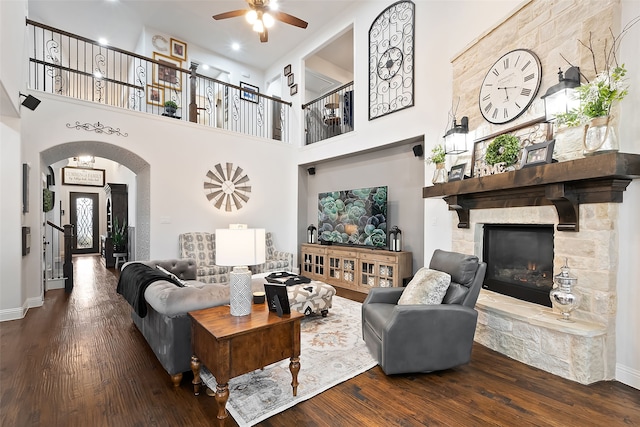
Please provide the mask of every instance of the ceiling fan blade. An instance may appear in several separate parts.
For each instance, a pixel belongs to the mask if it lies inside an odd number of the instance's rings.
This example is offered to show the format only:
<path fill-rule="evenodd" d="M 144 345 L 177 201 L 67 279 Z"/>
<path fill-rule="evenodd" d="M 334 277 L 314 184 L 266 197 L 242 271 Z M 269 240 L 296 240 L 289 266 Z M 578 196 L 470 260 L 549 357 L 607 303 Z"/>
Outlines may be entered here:
<path fill-rule="evenodd" d="M 268 32 L 266 28 L 265 27 L 262 33 L 260 33 L 260 41 L 263 43 L 268 42 Z"/>
<path fill-rule="evenodd" d="M 276 19 L 285 23 L 305 29 L 308 25 L 308 23 L 296 17 L 283 12 L 277 11 L 270 11 L 269 13 Z"/>
<path fill-rule="evenodd" d="M 215 20 L 218 20 L 237 17 L 245 15 L 247 12 L 247 10 L 234 10 L 236 11 L 231 11 L 223 13 L 218 14 L 211 17 Z"/>

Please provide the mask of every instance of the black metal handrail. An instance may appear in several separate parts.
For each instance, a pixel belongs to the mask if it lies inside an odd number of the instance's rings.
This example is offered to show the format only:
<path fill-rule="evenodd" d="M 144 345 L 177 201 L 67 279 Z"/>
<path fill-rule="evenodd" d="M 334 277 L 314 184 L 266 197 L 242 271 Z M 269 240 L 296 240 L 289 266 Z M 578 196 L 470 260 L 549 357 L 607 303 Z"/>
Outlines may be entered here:
<path fill-rule="evenodd" d="M 354 104 L 353 87 L 353 82 L 349 82 L 319 97 L 308 103 L 301 105 L 305 115 L 305 143 L 306 145 L 321 141 L 335 136 L 350 132 L 354 130 L 354 121 L 353 108 Z"/>
<path fill-rule="evenodd" d="M 27 19 L 26 24 L 32 29 L 29 33 L 32 48 L 29 63 L 29 87 L 33 89 L 122 108 L 194 122 L 204 125 L 286 142 L 289 140 L 289 116 L 292 103 L 270 96 L 202 75 L 197 73 L 197 64 L 191 62 L 189 70 L 181 67 L 182 62 L 162 55 L 150 58 L 118 48 L 101 45 L 97 41 Z M 165 108 L 165 102 L 171 100 L 178 106 L 173 112 Z"/>

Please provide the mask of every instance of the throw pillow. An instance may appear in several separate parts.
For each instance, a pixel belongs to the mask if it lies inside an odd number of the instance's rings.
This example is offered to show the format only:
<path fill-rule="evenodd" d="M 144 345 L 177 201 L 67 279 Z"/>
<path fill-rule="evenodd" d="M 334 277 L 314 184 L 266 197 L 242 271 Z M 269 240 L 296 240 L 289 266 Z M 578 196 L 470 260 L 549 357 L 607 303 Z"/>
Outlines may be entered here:
<path fill-rule="evenodd" d="M 416 274 L 406 287 L 403 292 L 398 302 L 398 305 L 412 305 L 416 304 L 435 305 L 441 304 L 444 297 L 451 282 L 451 276 L 444 272 L 423 267 Z"/>

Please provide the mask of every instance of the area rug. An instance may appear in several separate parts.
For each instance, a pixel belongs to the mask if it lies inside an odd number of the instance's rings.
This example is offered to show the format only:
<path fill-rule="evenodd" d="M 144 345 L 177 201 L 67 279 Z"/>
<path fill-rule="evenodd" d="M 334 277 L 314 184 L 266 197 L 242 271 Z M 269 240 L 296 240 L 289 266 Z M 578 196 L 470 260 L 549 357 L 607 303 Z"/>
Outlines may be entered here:
<path fill-rule="evenodd" d="M 326 319 L 317 314 L 306 317 L 301 321 L 301 347 L 299 381 L 297 396 L 293 397 L 291 383 L 292 379 L 288 359 L 269 365 L 263 370 L 258 370 L 229 380 L 230 396 L 226 407 L 230 414 L 241 427 L 253 425 L 263 420 L 314 396 L 375 366 L 376 362 L 369 353 L 362 338 L 361 325 L 361 304 L 335 295 L 332 300 L 332 306 Z M 204 366 L 201 372 L 202 381 L 211 389 L 215 390 L 216 384 L 215 379 Z M 212 404 L 216 401 L 211 398 Z"/>

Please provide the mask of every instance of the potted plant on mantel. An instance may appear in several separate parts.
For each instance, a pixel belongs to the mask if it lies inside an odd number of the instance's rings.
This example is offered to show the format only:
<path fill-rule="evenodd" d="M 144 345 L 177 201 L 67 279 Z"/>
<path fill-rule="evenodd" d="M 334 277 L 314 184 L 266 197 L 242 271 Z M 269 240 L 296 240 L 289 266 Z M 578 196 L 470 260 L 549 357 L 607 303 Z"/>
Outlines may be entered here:
<path fill-rule="evenodd" d="M 428 163 L 434 163 L 436 167 L 432 181 L 433 184 L 440 183 L 444 183 L 448 181 L 447 172 L 445 166 L 445 158 L 446 154 L 444 149 L 442 145 L 437 145 L 431 151 L 432 155 L 426 159 Z"/>
<path fill-rule="evenodd" d="M 121 253 L 125 252 L 126 248 L 126 241 L 127 235 L 126 220 L 127 219 L 123 220 L 123 225 L 119 226 L 118 218 L 115 216 L 113 223 L 113 228 L 111 238 L 112 238 L 113 248 L 114 253 Z"/>
<path fill-rule="evenodd" d="M 570 112 L 556 115 L 558 125 L 565 124 L 570 127 L 577 126 L 584 126 L 583 141 L 583 153 L 587 155 L 606 152 L 618 151 L 619 145 L 614 129 L 611 124 L 613 118 L 611 111 L 614 102 L 623 100 L 628 93 L 629 86 L 625 81 L 626 70 L 625 65 L 618 63 L 617 56 L 621 41 L 629 29 L 640 21 L 640 16 L 634 18 L 626 25 L 618 36 L 612 36 L 610 47 L 605 40 L 603 69 L 598 70 L 596 55 L 590 36 L 588 45 L 578 39 L 580 43 L 590 51 L 596 76 L 590 81 L 581 73 L 586 82 L 576 88 L 577 96 L 580 101 L 580 106 Z"/>
<path fill-rule="evenodd" d="M 168 116 L 172 117 L 174 116 L 176 112 L 178 107 L 177 103 L 171 100 L 169 100 L 164 103 L 165 111 L 165 112 Z"/>

